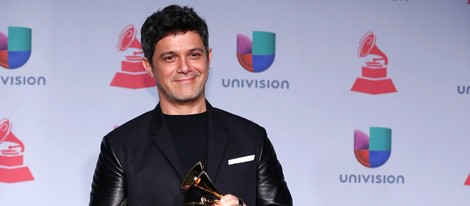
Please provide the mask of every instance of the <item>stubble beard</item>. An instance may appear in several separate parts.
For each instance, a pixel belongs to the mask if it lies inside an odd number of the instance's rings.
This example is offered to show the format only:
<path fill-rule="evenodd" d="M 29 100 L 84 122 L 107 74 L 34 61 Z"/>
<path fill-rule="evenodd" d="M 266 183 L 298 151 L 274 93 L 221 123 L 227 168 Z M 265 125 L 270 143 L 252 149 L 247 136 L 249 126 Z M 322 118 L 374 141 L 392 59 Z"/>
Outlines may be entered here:
<path fill-rule="evenodd" d="M 205 92 L 205 82 L 208 80 L 206 79 L 201 86 L 199 86 L 192 91 L 190 95 L 183 94 L 179 93 L 176 91 L 165 87 L 161 84 L 157 82 L 157 86 L 159 91 L 159 93 L 165 97 L 167 101 L 172 102 L 178 104 L 183 104 L 198 101 L 201 97 L 204 98 Z"/>

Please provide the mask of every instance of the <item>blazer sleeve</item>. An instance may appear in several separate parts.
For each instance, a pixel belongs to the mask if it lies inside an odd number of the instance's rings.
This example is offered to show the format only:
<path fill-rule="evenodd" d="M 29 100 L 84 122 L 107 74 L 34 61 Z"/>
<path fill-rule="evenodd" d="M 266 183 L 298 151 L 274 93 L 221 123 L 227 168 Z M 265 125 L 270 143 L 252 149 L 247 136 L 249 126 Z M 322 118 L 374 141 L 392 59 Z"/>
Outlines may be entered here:
<path fill-rule="evenodd" d="M 101 144 L 101 151 L 97 163 L 94 175 L 93 177 L 92 188 L 90 195 L 90 206 L 123 206 L 127 205 L 126 183 L 125 178 L 124 170 L 112 147 L 105 137 Z"/>
<path fill-rule="evenodd" d="M 265 137 L 263 145 L 260 156 L 258 167 L 257 196 L 257 205 L 284 206 L 292 206 L 293 204 L 291 195 L 286 183 L 284 177 L 281 165 L 278 160 L 272 144 L 266 135 Z"/>

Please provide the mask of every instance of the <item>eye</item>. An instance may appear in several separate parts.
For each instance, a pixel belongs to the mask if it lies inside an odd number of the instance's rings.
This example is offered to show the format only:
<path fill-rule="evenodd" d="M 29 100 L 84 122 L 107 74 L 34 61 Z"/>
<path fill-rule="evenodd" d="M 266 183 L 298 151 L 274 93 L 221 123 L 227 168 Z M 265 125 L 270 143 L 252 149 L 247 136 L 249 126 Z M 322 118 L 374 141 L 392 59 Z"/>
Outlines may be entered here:
<path fill-rule="evenodd" d="M 199 52 L 192 52 L 190 55 L 190 56 L 192 59 L 196 59 L 202 56 L 203 55 Z"/>
<path fill-rule="evenodd" d="M 174 61 L 175 57 L 171 55 L 167 55 L 169 56 L 164 56 L 163 59 L 164 61 L 169 62 Z"/>

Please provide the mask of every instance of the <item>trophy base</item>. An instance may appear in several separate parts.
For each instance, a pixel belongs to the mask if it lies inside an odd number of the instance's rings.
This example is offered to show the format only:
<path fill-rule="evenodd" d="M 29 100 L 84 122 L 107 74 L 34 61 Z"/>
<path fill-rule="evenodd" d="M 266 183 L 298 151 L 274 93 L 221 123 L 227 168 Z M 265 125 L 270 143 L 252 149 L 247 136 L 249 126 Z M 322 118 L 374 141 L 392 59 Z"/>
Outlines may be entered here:
<path fill-rule="evenodd" d="M 385 79 L 375 80 L 367 79 L 359 77 L 360 78 L 357 78 L 354 84 L 351 89 L 351 91 L 362 92 L 362 93 L 373 94 L 377 94 L 392 93 L 397 92 L 397 91 L 391 79 Z"/>
<path fill-rule="evenodd" d="M 119 87 L 134 89 L 151 87 L 155 87 L 156 85 L 155 80 L 146 73 L 139 73 L 135 74 L 129 73 L 117 72 L 114 77 L 110 85 L 112 86 Z"/>
<path fill-rule="evenodd" d="M 34 180 L 34 178 L 28 167 L 24 166 L 23 167 L 9 168 L 1 168 L 0 166 L 0 182 L 8 183 L 12 183 L 28 181 Z"/>

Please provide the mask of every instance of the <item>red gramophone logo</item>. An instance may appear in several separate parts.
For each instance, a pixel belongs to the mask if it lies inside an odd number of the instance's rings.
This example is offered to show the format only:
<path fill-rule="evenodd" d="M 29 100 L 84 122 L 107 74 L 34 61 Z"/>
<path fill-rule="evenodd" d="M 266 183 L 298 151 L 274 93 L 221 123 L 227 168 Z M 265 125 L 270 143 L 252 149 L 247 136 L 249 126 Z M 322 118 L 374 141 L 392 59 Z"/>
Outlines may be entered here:
<path fill-rule="evenodd" d="M 5 119 L 0 120 L 0 182 L 9 183 L 13 183 L 34 180 L 34 179 L 28 167 L 24 165 L 23 158 L 24 149 L 24 145 L 11 131 L 11 125 L 9 120 L 5 118 Z"/>
<path fill-rule="evenodd" d="M 141 43 L 136 39 L 136 30 L 132 24 L 126 27 L 121 31 L 117 45 L 118 51 L 125 51 L 129 49 L 133 49 L 132 55 L 126 56 L 124 60 L 121 61 L 121 71 L 117 72 L 114 77 L 110 85 L 113 86 L 134 89 L 152 87 L 156 86 L 155 80 L 151 76 L 147 74 L 142 64 L 143 54 Z"/>
<path fill-rule="evenodd" d="M 387 77 L 387 71 L 388 59 L 386 55 L 376 46 L 376 38 L 373 32 L 368 32 L 362 37 L 358 51 L 358 57 L 364 57 L 371 56 L 371 61 L 365 62 L 366 66 L 362 66 L 362 76 L 357 78 L 354 84 L 350 90 L 353 91 L 371 94 L 376 94 L 393 93 L 397 91 L 391 79 Z"/>
<path fill-rule="evenodd" d="M 469 174 L 464 184 L 468 186 L 470 186 L 470 174 Z M 470 2 L 470 1 L 469 0 L 469 2 Z"/>

